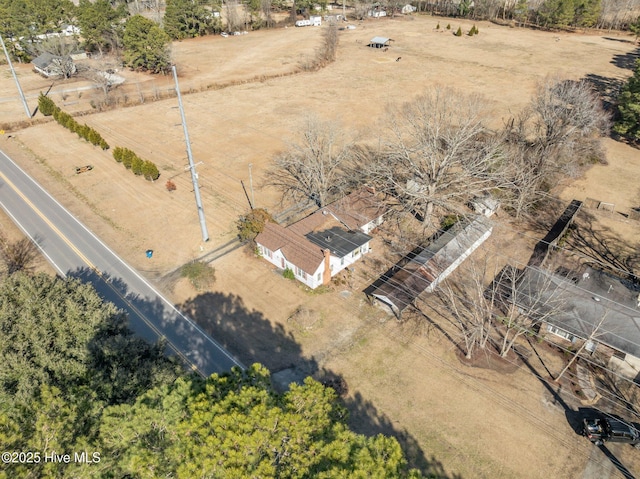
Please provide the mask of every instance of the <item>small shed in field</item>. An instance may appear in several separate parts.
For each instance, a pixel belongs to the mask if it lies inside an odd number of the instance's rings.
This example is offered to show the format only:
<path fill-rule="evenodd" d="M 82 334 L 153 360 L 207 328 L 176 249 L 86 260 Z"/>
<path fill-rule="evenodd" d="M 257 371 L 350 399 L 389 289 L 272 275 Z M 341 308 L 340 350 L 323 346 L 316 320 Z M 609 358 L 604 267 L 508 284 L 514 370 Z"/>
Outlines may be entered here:
<path fill-rule="evenodd" d="M 368 45 L 369 47 L 376 48 L 382 48 L 390 46 L 390 42 L 394 40 L 385 37 L 377 36 L 371 39 Z"/>

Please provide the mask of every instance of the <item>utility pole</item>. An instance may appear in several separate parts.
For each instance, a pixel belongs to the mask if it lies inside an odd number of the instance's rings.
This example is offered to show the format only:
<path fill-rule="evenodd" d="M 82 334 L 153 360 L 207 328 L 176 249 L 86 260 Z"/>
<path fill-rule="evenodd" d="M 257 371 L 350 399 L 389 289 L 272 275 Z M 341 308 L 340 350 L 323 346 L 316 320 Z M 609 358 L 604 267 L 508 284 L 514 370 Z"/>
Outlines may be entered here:
<path fill-rule="evenodd" d="M 249 166 L 249 176 L 250 184 L 251 198 L 252 208 L 255 207 L 254 192 L 253 188 L 252 175 L 252 163 L 249 163 L 248 168 Z"/>
<path fill-rule="evenodd" d="M 9 55 L 4 42 L 0 34 L 0 42 L 4 51 L 7 61 L 9 67 L 11 71 L 18 90 L 20 96 L 26 113 L 29 119 L 32 117 L 31 113 L 27 104 L 26 99 L 20 85 Z"/>
<path fill-rule="evenodd" d="M 198 182 L 198 177 L 193 159 L 186 121 L 179 87 L 177 74 L 175 65 L 172 66 L 172 70 L 175 82 L 177 95 L 186 145 L 187 154 L 189 163 L 189 168 L 191 172 L 191 176 L 200 223 L 203 241 L 207 242 L 209 239 L 206 223 Z"/>

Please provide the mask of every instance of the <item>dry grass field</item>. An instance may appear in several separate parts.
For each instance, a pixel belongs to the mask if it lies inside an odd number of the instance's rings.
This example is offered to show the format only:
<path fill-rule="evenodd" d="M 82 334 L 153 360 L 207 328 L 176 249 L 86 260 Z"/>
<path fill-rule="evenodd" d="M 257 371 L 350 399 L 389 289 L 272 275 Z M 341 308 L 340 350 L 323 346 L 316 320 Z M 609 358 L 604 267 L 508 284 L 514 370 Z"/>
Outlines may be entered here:
<path fill-rule="evenodd" d="M 153 184 L 133 175 L 112 159 L 110 151 L 101 152 L 39 114 L 29 128 L 15 128 L 0 139 L 0 146 L 130 263 L 158 282 L 174 268 L 231 240 L 235 233 L 234 221 L 248 209 L 240 181 L 248 185 L 251 163 L 257 205 L 278 211 L 278 193 L 259 186 L 273 155 L 296 139 L 296 130 L 308 114 L 339 123 L 354 138 L 375 139 L 384 126 L 385 105 L 407 101 L 436 83 L 483 95 L 487 101 L 487 118 L 497 127 L 526 105 L 540 80 L 548 76 L 597 79 L 602 86 L 627 78 L 637 50 L 630 37 L 613 34 L 557 34 L 478 23 L 479 36 L 457 38 L 443 27 L 470 29 L 472 22 L 424 17 L 404 17 L 355 23 L 357 29 L 341 31 L 337 61 L 316 72 L 302 72 L 299 66 L 309 62 L 320 43 L 322 28 L 290 28 L 227 38 L 210 37 L 173 44 L 193 150 L 198 169 L 211 241 L 203 245 L 191 187 L 176 98 L 155 99 L 169 94 L 174 80 L 124 71 L 128 83 L 112 92 L 112 100 L 129 106 L 98 112 L 91 107 L 102 99 L 86 80 L 54 83 L 51 97 L 68 112 L 90 113 L 79 119 L 99 130 L 111 146 L 126 146 L 160 166 L 161 178 Z M 168 295 L 245 362 L 262 361 L 274 372 L 290 367 L 318 376 L 344 376 L 350 389 L 346 399 L 355 429 L 367 433 L 396 433 L 416 467 L 448 477 L 481 478 L 553 478 L 610 477 L 606 475 L 582 476 L 589 462 L 614 477 L 622 477 L 605 456 L 593 456 L 591 445 L 570 428 L 564 410 L 543 382 L 522 365 L 508 374 L 461 365 L 452 344 L 441 331 L 414 320 L 400 325 L 366 303 L 361 292 L 370 278 L 360 270 L 350 286 L 319 294 L 309 294 L 242 249 L 214 261 L 218 280 L 212 291 L 198 294 L 182 280 L 167 288 Z M 629 146 L 607 142 L 609 165 L 593 167 L 584 178 L 558 190 L 563 199 L 594 197 L 629 208 L 638 206 L 636 177 L 640 154 Z M 525 256 L 538 238 L 534 233 L 518 234 L 501 218 L 490 243 L 492 250 Z M 0 76 L 0 124 L 14 125 L 25 116 L 5 67 Z M 32 73 L 27 65 L 18 65 L 20 79 L 33 109 L 36 95 L 52 84 Z M 610 448 L 630 471 L 640 471 L 640 462 L 628 448 Z M 300 324 L 289 319 L 299 305 L 318 313 L 314 324 Z M 376 34 L 394 39 L 387 52 L 365 47 Z M 95 168 L 87 174 L 75 175 L 72 167 L 91 163 Z M 175 182 L 178 190 L 169 193 L 163 186 L 168 178 Z M 630 238 L 637 236 L 638 226 L 625 223 Z M 532 362 L 531 367 L 544 378 L 543 364 Z M 156 251 L 151 262 L 143 256 L 148 247 Z M 561 367 L 549 358 L 551 371 Z"/>

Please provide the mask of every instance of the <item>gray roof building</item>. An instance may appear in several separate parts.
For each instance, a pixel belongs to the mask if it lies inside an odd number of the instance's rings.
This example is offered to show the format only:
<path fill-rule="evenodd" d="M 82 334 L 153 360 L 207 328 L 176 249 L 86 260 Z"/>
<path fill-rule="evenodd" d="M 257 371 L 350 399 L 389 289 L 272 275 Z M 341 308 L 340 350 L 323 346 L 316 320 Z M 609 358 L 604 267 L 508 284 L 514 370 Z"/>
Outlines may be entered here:
<path fill-rule="evenodd" d="M 546 322 L 578 338 L 587 339 L 593 335 L 592 341 L 603 344 L 623 353 L 640 358 L 640 294 L 629 282 L 592 268 L 588 267 L 582 272 L 565 276 L 536 268 L 528 267 L 519 286 L 519 290 L 528 289 L 527 293 L 520 295 L 522 299 L 534 294 L 538 304 L 545 304 L 545 300 L 553 296 L 557 311 L 545 315 Z M 562 299 L 562 305 L 558 307 L 557 297 Z M 542 315 L 549 311 L 539 311 Z"/>
<path fill-rule="evenodd" d="M 479 216 L 472 221 L 464 220 L 458 223 L 443 233 L 428 246 L 407 256 L 385 275 L 365 291 L 367 295 L 376 299 L 389 306 L 398 318 L 407 307 L 423 292 L 433 292 L 437 285 L 456 269 L 472 252 L 490 236 L 493 226 L 490 220 L 483 216 Z"/>

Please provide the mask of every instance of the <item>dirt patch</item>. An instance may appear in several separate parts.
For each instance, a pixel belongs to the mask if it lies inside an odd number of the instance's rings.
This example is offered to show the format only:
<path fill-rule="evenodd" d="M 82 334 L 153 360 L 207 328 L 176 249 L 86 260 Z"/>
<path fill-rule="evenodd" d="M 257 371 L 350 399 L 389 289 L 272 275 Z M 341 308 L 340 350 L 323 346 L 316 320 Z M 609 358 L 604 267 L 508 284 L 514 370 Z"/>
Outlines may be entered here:
<path fill-rule="evenodd" d="M 488 369 L 503 374 L 509 374 L 518 370 L 521 365 L 519 356 L 510 351 L 506 358 L 502 358 L 495 349 L 490 346 L 484 350 L 476 351 L 471 358 L 467 358 L 460 348 L 456 348 L 456 355 L 459 361 L 464 365 L 470 367 Z"/>

